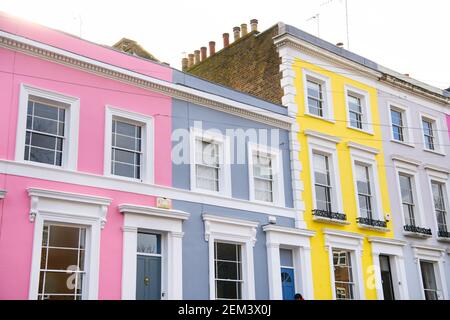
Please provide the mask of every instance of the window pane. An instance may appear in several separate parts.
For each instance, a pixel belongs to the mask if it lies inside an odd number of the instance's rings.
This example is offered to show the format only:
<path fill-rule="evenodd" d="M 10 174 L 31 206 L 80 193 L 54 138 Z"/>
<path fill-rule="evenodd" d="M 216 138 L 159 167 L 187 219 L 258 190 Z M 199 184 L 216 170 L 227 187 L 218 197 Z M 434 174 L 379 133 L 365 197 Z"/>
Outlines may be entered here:
<path fill-rule="evenodd" d="M 55 135 L 59 134 L 57 129 L 58 123 L 57 121 L 45 119 L 34 117 L 33 122 L 32 128 L 33 130 L 51 134 Z"/>
<path fill-rule="evenodd" d="M 53 225 L 49 225 L 49 247 L 79 248 L 79 228 L 61 226 Z"/>
<path fill-rule="evenodd" d="M 54 120 L 58 120 L 58 108 L 52 106 L 48 106 L 41 103 L 35 102 L 34 105 L 34 116 L 50 119 Z"/>
<path fill-rule="evenodd" d="M 54 164 L 55 162 L 55 151 L 44 149 L 42 149 L 31 147 L 30 154 L 30 158 L 29 160 L 42 163 L 50 164 Z"/>
<path fill-rule="evenodd" d="M 280 260 L 281 266 L 286 267 L 293 267 L 293 254 L 292 250 L 288 249 L 280 249 Z"/>
<path fill-rule="evenodd" d="M 69 267 L 74 266 L 78 266 L 78 250 L 58 249 L 48 248 L 48 263 L 46 268 L 52 270 L 68 270 Z"/>
<path fill-rule="evenodd" d="M 216 249 L 216 259 L 222 260 L 235 261 L 240 261 L 240 247 L 239 245 L 224 243 L 217 243 L 219 242 L 215 243 Z"/>
<path fill-rule="evenodd" d="M 118 121 L 116 121 L 115 132 L 121 135 L 123 135 L 131 137 L 136 137 L 136 125 L 130 124 L 124 122 Z"/>
<path fill-rule="evenodd" d="M 137 251 L 141 253 L 154 254 L 161 254 L 161 236 L 157 234 L 143 233 L 139 232 L 138 234 Z"/>
<path fill-rule="evenodd" d="M 240 278 L 239 271 L 238 271 L 240 268 L 240 264 L 235 262 L 216 261 L 216 278 L 218 279 L 222 279 L 239 280 Z"/>
<path fill-rule="evenodd" d="M 31 143 L 33 146 L 54 150 L 56 145 L 56 137 L 45 135 L 35 133 L 31 133 Z"/>
<path fill-rule="evenodd" d="M 217 280 L 216 283 L 216 288 L 217 292 L 216 294 L 218 299 L 241 299 L 241 285 L 239 282 L 227 281 L 223 281 Z"/>
<path fill-rule="evenodd" d="M 135 171 L 133 165 L 129 165 L 116 162 L 113 162 L 113 174 L 126 177 L 134 178 Z"/>

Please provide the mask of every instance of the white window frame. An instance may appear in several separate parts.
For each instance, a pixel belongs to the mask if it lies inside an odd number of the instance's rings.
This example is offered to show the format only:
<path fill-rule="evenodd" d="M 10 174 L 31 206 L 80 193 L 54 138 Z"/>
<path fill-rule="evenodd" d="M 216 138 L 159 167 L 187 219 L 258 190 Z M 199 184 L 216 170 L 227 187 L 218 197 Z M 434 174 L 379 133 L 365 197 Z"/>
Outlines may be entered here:
<path fill-rule="evenodd" d="M 229 137 L 215 130 L 205 130 L 195 127 L 190 127 L 190 184 L 191 190 L 201 193 L 216 195 L 220 194 L 222 196 L 231 197 L 231 177 L 230 154 L 230 141 Z M 203 140 L 218 144 L 219 154 L 219 190 L 217 191 L 203 189 L 196 186 L 196 145 L 197 138 Z"/>
<path fill-rule="evenodd" d="M 410 162 L 406 159 L 396 159 L 392 162 L 394 162 L 395 171 L 398 196 L 400 200 L 400 211 L 402 215 L 402 220 L 403 226 L 406 225 L 406 214 L 403 209 L 403 206 L 401 202 L 402 196 L 401 192 L 400 179 L 400 174 L 406 175 L 411 178 L 411 184 L 413 195 L 415 202 L 415 214 L 416 226 L 424 228 L 428 227 L 427 226 L 426 221 L 424 213 L 424 207 L 423 203 L 421 186 L 420 185 L 418 164 L 415 162 Z M 404 234 L 412 235 L 411 233 L 403 230 Z"/>
<path fill-rule="evenodd" d="M 379 152 L 379 150 L 354 143 L 348 142 L 350 149 L 352 167 L 352 171 L 354 187 L 354 191 L 356 203 L 357 211 L 357 218 L 361 217 L 359 204 L 357 183 L 356 180 L 356 171 L 355 164 L 360 164 L 368 167 L 371 181 L 371 185 L 373 192 L 372 196 L 373 218 L 374 219 L 382 221 L 385 221 L 385 216 L 383 212 L 383 208 L 379 178 L 378 169 L 378 163 L 375 157 Z M 376 229 L 380 229 L 377 226 Z"/>
<path fill-rule="evenodd" d="M 345 95 L 345 100 L 346 114 L 348 119 L 347 124 L 347 128 L 351 129 L 370 134 L 373 134 L 372 115 L 370 103 L 370 96 L 368 92 L 359 88 L 353 87 L 355 86 L 345 85 L 344 89 Z M 361 103 L 362 117 L 362 129 L 355 127 L 351 126 L 350 117 L 350 111 L 349 104 L 348 95 L 353 95 L 360 99 Z"/>
<path fill-rule="evenodd" d="M 392 102 L 388 101 L 388 114 L 389 122 L 390 128 L 389 126 L 391 141 L 393 142 L 402 144 L 407 146 L 414 147 L 414 137 L 412 127 L 412 123 L 409 108 L 406 107 L 397 103 Z M 404 141 L 396 140 L 393 133 L 393 124 L 392 119 L 391 110 L 394 110 L 402 114 L 403 130 L 403 135 Z"/>
<path fill-rule="evenodd" d="M 279 149 L 259 144 L 249 141 L 247 145 L 248 157 L 248 167 L 249 189 L 249 200 L 253 202 L 260 203 L 272 203 L 279 206 L 285 206 L 284 179 L 282 151 Z M 253 169 L 253 155 L 255 152 L 259 152 L 267 154 L 271 156 L 272 170 L 273 179 L 272 194 L 272 202 L 267 202 L 255 199 L 255 189 Z"/>
<path fill-rule="evenodd" d="M 442 184 L 444 189 L 443 192 L 445 207 L 447 211 L 447 228 L 450 233 L 450 172 L 446 171 L 446 169 L 440 170 L 431 166 L 425 166 L 425 170 L 429 187 L 430 196 L 431 202 L 433 209 L 433 217 L 434 225 L 435 229 L 434 229 L 437 239 L 446 242 L 450 242 L 450 238 L 439 237 L 438 232 L 438 224 L 434 202 L 432 188 L 432 182 L 437 182 Z"/>
<path fill-rule="evenodd" d="M 446 276 L 445 267 L 445 258 L 446 252 L 445 248 L 426 246 L 412 244 L 411 246 L 413 249 L 414 257 L 417 268 L 419 279 L 421 291 L 421 299 L 425 301 L 424 284 L 423 286 L 422 273 L 420 262 L 421 260 L 433 263 L 434 267 L 437 289 L 442 293 L 441 300 L 449 300 L 449 294 L 447 288 Z"/>
<path fill-rule="evenodd" d="M 253 250 L 256 240 L 256 233 L 259 222 L 225 217 L 209 214 L 203 214 L 203 218 L 205 230 L 205 239 L 208 243 L 209 261 L 209 296 L 211 300 L 216 299 L 215 278 L 214 247 L 215 242 L 226 242 L 241 245 L 242 269 L 242 292 L 241 296 L 243 300 L 255 300 L 255 284 L 254 267 Z"/>
<path fill-rule="evenodd" d="M 78 140 L 80 99 L 64 94 L 32 86 L 27 84 L 21 83 L 20 88 L 19 105 L 16 136 L 15 159 L 18 162 L 27 163 L 39 166 L 67 169 L 75 171 L 77 169 L 78 151 Z M 27 112 L 29 96 L 33 95 L 69 105 L 66 109 L 65 118 L 65 127 L 62 158 L 61 166 L 41 163 L 24 159 L 24 155 L 26 134 Z"/>
<path fill-rule="evenodd" d="M 136 300 L 137 250 L 137 235 L 139 230 L 144 230 L 156 233 L 161 234 L 161 252 L 164 252 L 161 262 L 161 289 L 162 299 L 179 300 L 183 298 L 182 282 L 182 239 L 184 234 L 182 230 L 182 222 L 189 218 L 190 214 L 182 211 L 170 209 L 162 209 L 153 207 L 130 204 L 119 204 L 119 211 L 124 215 L 123 236 L 122 281 L 122 300 Z"/>
<path fill-rule="evenodd" d="M 152 184 L 154 183 L 154 120 L 152 116 L 142 114 L 129 111 L 124 109 L 106 105 L 105 108 L 105 133 L 104 138 L 105 142 L 104 147 L 104 175 L 116 179 L 136 181 Z M 112 121 L 115 119 L 141 126 L 142 127 L 141 144 L 141 152 L 142 156 L 141 163 L 141 175 L 140 179 L 137 179 L 111 174 L 111 165 L 112 143 L 111 139 L 112 131 Z"/>
<path fill-rule="evenodd" d="M 408 286 L 404 258 L 404 247 L 408 244 L 404 241 L 372 236 L 367 239 L 371 243 L 372 249 L 373 268 L 375 284 L 378 300 L 384 300 L 384 295 L 383 291 L 379 258 L 380 255 L 384 255 L 389 256 L 390 262 L 392 281 L 395 298 L 395 300 L 408 300 L 409 298 Z"/>
<path fill-rule="evenodd" d="M 441 128 L 445 127 L 441 125 L 440 119 L 437 118 L 431 115 L 423 113 L 419 113 L 420 117 L 421 138 L 423 143 L 423 149 L 424 151 L 433 153 L 441 155 L 445 155 L 444 148 L 442 145 L 443 139 L 442 132 L 444 132 L 445 131 Z M 425 120 L 433 123 L 434 129 L 433 127 L 434 139 L 434 145 L 435 149 L 434 150 L 426 148 L 426 143 L 424 135 L 423 126 L 423 120 Z"/>
<path fill-rule="evenodd" d="M 310 171 L 312 190 L 313 210 L 317 209 L 315 189 L 315 178 L 312 160 L 314 153 L 322 154 L 328 156 L 330 169 L 330 176 L 332 191 L 332 208 L 333 212 L 344 213 L 341 186 L 339 165 L 338 160 L 337 145 L 341 140 L 338 138 L 330 136 L 310 130 L 305 130 L 305 135 L 307 135 L 309 157 L 311 170 Z"/>
<path fill-rule="evenodd" d="M 101 197 L 43 189 L 30 188 L 27 190 L 31 200 L 29 221 L 34 222 L 34 230 L 30 278 L 29 299 L 34 300 L 38 298 L 42 238 L 43 234 L 43 227 L 45 223 L 56 223 L 64 225 L 82 226 L 87 228 L 86 237 L 85 267 L 86 271 L 85 275 L 86 279 L 83 290 L 82 299 L 94 300 L 98 299 L 99 272 L 100 252 L 100 242 L 101 230 L 104 226 L 106 222 L 106 216 L 111 199 Z"/>
<path fill-rule="evenodd" d="M 325 236 L 325 246 L 329 256 L 329 266 L 331 283 L 332 299 L 336 301 L 336 294 L 333 255 L 333 249 L 349 250 L 352 262 L 352 268 L 354 283 L 354 300 L 365 300 L 365 291 L 362 264 L 362 250 L 364 236 L 354 233 L 331 229 L 322 229 Z"/>
<path fill-rule="evenodd" d="M 310 242 L 310 238 L 315 235 L 314 231 L 285 227 L 270 224 L 262 227 L 266 235 L 267 262 L 268 266 L 269 288 L 269 300 L 283 300 L 282 291 L 280 249 L 287 249 L 292 250 L 293 265 L 295 282 L 295 287 L 298 292 L 302 292 L 305 299 L 310 300 L 314 299 L 314 295 L 311 252 Z"/>
<path fill-rule="evenodd" d="M 331 79 L 325 75 L 314 72 L 305 68 L 302 69 L 303 78 L 304 96 L 305 114 L 309 115 L 309 116 L 328 121 L 335 122 L 334 118 L 333 103 L 331 91 Z M 308 100 L 307 85 L 308 80 L 322 84 L 323 104 L 323 117 L 313 114 L 309 112 Z"/>

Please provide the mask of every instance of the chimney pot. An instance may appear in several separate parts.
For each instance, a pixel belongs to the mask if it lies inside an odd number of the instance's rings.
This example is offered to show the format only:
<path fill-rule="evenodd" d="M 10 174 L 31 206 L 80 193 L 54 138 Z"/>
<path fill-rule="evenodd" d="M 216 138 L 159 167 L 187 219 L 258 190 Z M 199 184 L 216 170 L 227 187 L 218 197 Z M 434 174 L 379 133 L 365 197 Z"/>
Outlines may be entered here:
<path fill-rule="evenodd" d="M 194 53 L 194 64 L 198 64 L 200 61 L 200 50 L 195 50 Z"/>
<path fill-rule="evenodd" d="M 251 32 L 256 31 L 257 31 L 258 21 L 257 19 L 252 19 L 250 22 L 251 28 Z"/>
<path fill-rule="evenodd" d="M 188 68 L 191 68 L 194 64 L 194 54 L 188 54 Z"/>
<path fill-rule="evenodd" d="M 188 58 L 183 58 L 182 61 L 182 71 L 186 71 L 188 68 Z"/>
<path fill-rule="evenodd" d="M 345 45 L 341 42 L 339 42 L 336 44 L 336 46 L 341 48 Z"/>
<path fill-rule="evenodd" d="M 211 56 L 215 54 L 215 43 L 214 41 L 210 41 L 209 44 L 209 48 L 210 56 Z"/>
<path fill-rule="evenodd" d="M 223 46 L 224 48 L 228 46 L 229 44 L 229 33 L 224 33 L 223 36 Z"/>
<path fill-rule="evenodd" d="M 207 48 L 205 47 L 201 47 L 201 61 L 202 61 L 206 60 L 207 56 Z"/>
<path fill-rule="evenodd" d="M 240 27 L 237 26 L 233 28 L 234 37 L 234 41 L 238 40 L 240 37 Z"/>
<path fill-rule="evenodd" d="M 242 37 L 248 34 L 247 26 L 248 25 L 244 23 L 242 24 L 241 25 L 241 31 Z"/>

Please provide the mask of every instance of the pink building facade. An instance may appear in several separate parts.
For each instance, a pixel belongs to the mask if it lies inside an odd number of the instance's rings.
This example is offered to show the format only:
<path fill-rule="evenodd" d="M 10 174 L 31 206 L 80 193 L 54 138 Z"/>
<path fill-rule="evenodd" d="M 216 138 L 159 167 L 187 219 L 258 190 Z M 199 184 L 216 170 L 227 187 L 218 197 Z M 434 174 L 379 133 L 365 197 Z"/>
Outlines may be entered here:
<path fill-rule="evenodd" d="M 64 253 L 62 249 L 51 249 L 51 242 L 46 253 L 39 249 L 44 225 L 49 222 L 55 225 L 54 235 L 70 230 L 56 229 L 60 223 L 88 226 L 86 238 L 81 246 L 87 251 L 78 250 L 78 255 L 85 258 L 84 268 L 91 269 L 83 284 L 77 283 L 78 287 L 86 286 L 89 290 L 75 290 L 70 294 L 81 295 L 76 298 L 120 299 L 122 295 L 121 287 L 122 271 L 124 214 L 120 212 L 119 206 L 125 204 L 155 207 L 155 197 L 143 187 L 138 190 L 130 190 L 126 180 L 122 181 L 105 170 L 105 144 L 111 133 L 105 133 L 108 118 L 133 121 L 144 124 L 146 135 L 141 132 L 142 147 L 153 154 L 142 160 L 140 176 L 135 178 L 160 186 L 171 186 L 171 119 L 171 97 L 90 73 L 4 47 L 0 49 L 0 102 L 2 106 L 0 120 L 0 168 L 0 189 L 7 192 L 0 192 L 0 222 L 1 226 L 0 243 L 0 299 L 37 299 L 43 291 L 39 286 L 39 272 L 30 272 L 32 267 L 53 269 L 59 266 L 38 266 L 45 260 L 44 255 L 73 255 L 73 250 Z M 123 67 L 166 81 L 171 79 L 171 69 L 92 44 L 59 32 L 10 18 L 2 15 L 0 21 L 3 42 L 8 38 L 32 39 L 39 42 L 41 49 L 51 45 L 54 52 L 59 49 L 116 67 Z M 60 116 L 58 125 L 64 125 L 66 129 L 56 133 L 61 139 L 55 138 L 62 147 L 43 149 L 56 140 L 49 141 L 53 136 L 40 134 L 39 122 L 52 122 L 52 114 L 46 114 L 46 106 L 55 106 L 65 111 L 65 120 Z M 69 276 L 50 271 L 46 273 L 48 281 L 58 281 L 59 277 Z M 34 148 L 24 159 L 25 150 L 29 148 Z M 34 125 L 27 125 L 27 118 L 33 121 Z M 36 105 L 30 113 L 30 102 Z M 42 162 L 55 162 L 57 167 Z M 42 210 L 45 206 L 48 212 L 44 215 Z M 170 298 L 179 298 L 175 292 Z M 44 105 L 42 110 L 37 109 L 39 105 Z M 48 151 L 43 154 L 36 150 Z M 51 175 L 53 181 L 46 180 Z"/>

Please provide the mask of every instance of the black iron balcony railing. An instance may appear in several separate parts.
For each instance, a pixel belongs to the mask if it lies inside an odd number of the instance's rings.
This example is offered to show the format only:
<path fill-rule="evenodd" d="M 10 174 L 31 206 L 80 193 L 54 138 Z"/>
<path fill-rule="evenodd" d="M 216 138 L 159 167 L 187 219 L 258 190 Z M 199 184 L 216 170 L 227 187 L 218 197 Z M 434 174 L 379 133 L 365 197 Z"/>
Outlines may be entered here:
<path fill-rule="evenodd" d="M 430 228 L 426 228 L 418 227 L 414 225 L 404 225 L 404 230 L 408 232 L 412 232 L 414 233 L 428 235 L 432 235 L 431 229 Z"/>
<path fill-rule="evenodd" d="M 438 230 L 438 237 L 445 238 L 450 238 L 450 232 L 449 232 L 445 230 Z"/>
<path fill-rule="evenodd" d="M 335 220 L 346 221 L 346 214 L 333 212 L 324 210 L 320 210 L 316 209 L 317 210 L 313 210 L 312 213 L 314 216 L 326 218 Z"/>
<path fill-rule="evenodd" d="M 386 221 L 372 219 L 370 218 L 360 217 L 358 218 L 357 219 L 357 223 L 361 224 L 362 225 L 377 227 L 382 228 L 386 228 L 387 226 L 387 225 Z"/>

